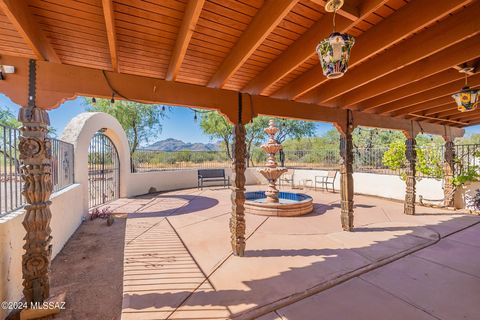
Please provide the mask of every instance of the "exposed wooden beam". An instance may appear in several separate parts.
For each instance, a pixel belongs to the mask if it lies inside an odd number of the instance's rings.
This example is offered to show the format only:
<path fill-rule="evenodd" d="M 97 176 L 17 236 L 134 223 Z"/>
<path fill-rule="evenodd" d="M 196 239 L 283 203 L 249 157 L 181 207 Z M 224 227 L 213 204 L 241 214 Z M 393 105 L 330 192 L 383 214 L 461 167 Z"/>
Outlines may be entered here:
<path fill-rule="evenodd" d="M 447 84 L 463 78 L 463 75 L 462 75 L 453 69 L 448 69 L 446 70 L 418 81 L 404 86 L 364 101 L 361 104 L 352 106 L 344 106 L 359 111 L 371 112 L 375 113 L 375 110 L 387 104 L 421 92 Z"/>
<path fill-rule="evenodd" d="M 0 8 L 14 26 L 17 31 L 32 50 L 37 58 L 40 60 L 45 60 L 56 63 L 62 63 L 55 51 L 42 31 L 40 26 L 36 21 L 29 8 L 26 0 L 0 0 Z"/>
<path fill-rule="evenodd" d="M 421 0 L 417 1 L 412 1 L 391 15 L 386 19 L 377 24 L 356 39 L 356 43 L 352 50 L 350 62 L 350 69 L 377 54 L 383 50 L 399 42 L 409 35 L 419 31 L 431 23 L 470 2 L 472 2 L 467 0 L 440 1 L 434 0 Z M 276 92 L 272 95 L 279 98 L 295 99 L 303 94 L 327 81 L 323 75 L 321 66 L 317 65 L 294 80 Z"/>
<path fill-rule="evenodd" d="M 284 18 L 296 4 L 300 0 L 271 0 L 266 2 L 255 16 L 247 28 L 243 33 L 229 54 L 223 61 L 219 68 L 209 82 L 207 86 L 215 88 L 222 88 L 227 81 L 243 64 L 273 30 Z"/>
<path fill-rule="evenodd" d="M 444 112 L 449 110 L 451 111 L 452 109 L 457 110 L 453 99 L 449 99 L 451 100 L 447 103 L 443 105 L 433 108 L 427 109 L 429 110 L 425 110 L 420 114 L 424 115 L 431 116 L 437 116 L 439 113 Z"/>
<path fill-rule="evenodd" d="M 416 104 L 401 112 L 393 112 L 388 114 L 384 114 L 386 115 L 394 117 L 400 117 L 413 113 L 420 114 L 420 111 L 421 112 L 427 111 L 425 110 L 435 109 L 441 106 L 444 106 L 451 103 L 452 102 L 451 97 L 447 96 L 443 96 L 435 99 L 429 100 L 429 101 Z M 425 114 L 421 113 L 423 115 Z"/>
<path fill-rule="evenodd" d="M 474 59 L 479 56 L 480 36 L 475 36 L 467 40 L 449 47 L 437 53 L 376 80 L 372 81 L 366 85 L 351 91 L 347 94 L 342 96 L 337 102 L 338 105 L 343 106 L 358 104 L 363 101 L 387 92 L 420 80 L 448 69 L 455 65 Z"/>
<path fill-rule="evenodd" d="M 413 115 L 415 116 L 415 119 L 420 119 L 429 122 L 437 122 L 440 120 L 440 121 L 445 123 L 456 124 L 464 126 L 469 125 L 467 124 L 469 123 L 460 121 L 445 119 L 440 119 L 436 118 L 432 117 L 419 115 L 413 114 L 410 115 L 414 116 Z"/>
<path fill-rule="evenodd" d="M 118 60 L 117 45 L 116 37 L 115 20 L 113 7 L 112 0 L 102 0 L 103 13 L 104 17 L 108 43 L 111 61 L 112 68 L 114 72 L 119 72 Z"/>
<path fill-rule="evenodd" d="M 40 61 L 37 66 L 43 71 L 37 75 L 37 104 L 39 108 L 49 109 L 58 107 L 60 103 L 67 99 L 71 99 L 77 96 L 91 96 L 107 98 L 111 96 L 112 88 L 118 93 L 117 98 L 156 104 L 165 104 L 196 107 L 217 110 L 227 117 L 233 122 L 237 122 L 237 114 L 238 93 L 230 90 L 211 88 L 195 85 L 140 76 L 109 72 L 77 66 L 58 64 Z M 270 97 L 254 95 L 250 99 L 244 98 L 245 103 L 242 122 L 246 123 L 257 115 L 267 115 L 271 116 L 334 123 L 343 123 L 346 116 L 347 110 L 341 110 L 293 101 L 276 99 Z M 3 55 L 0 58 L 0 64 L 12 65 L 16 67 L 19 72 L 9 75 L 6 80 L 0 82 L 0 92 L 4 93 L 13 101 L 21 105 L 26 105 L 28 94 L 28 59 Z M 400 130 L 409 130 L 413 127 L 411 121 L 357 112 L 352 112 L 355 125 Z M 444 127 L 430 124 L 421 124 L 425 132 L 435 134 L 440 134 L 444 131 Z M 454 135 L 463 135 L 463 129 L 456 129 Z"/>
<path fill-rule="evenodd" d="M 319 42 L 331 33 L 332 23 L 332 14 L 326 14 L 318 21 L 294 43 L 285 51 L 271 63 L 258 75 L 241 90 L 253 94 L 261 94 L 273 84 L 281 79 L 310 58 L 315 55 L 315 49 Z M 351 29 L 360 21 L 386 2 L 386 0 L 373 0 L 365 3 L 359 11 L 360 16 L 357 20 L 353 21 L 341 16 L 336 17 L 336 28 L 343 33 Z"/>
<path fill-rule="evenodd" d="M 457 92 L 462 88 L 464 84 L 464 80 L 462 79 L 438 87 L 409 96 L 384 105 L 374 110 L 378 114 L 394 112 L 396 111 L 403 112 L 403 110 L 409 110 L 409 107 L 413 105 L 435 99 L 442 96 L 449 96 Z M 480 74 L 470 77 L 470 84 L 473 86 L 480 85 Z"/>
<path fill-rule="evenodd" d="M 343 6 L 337 12 L 337 14 L 346 18 L 352 21 L 356 21 L 360 16 L 360 12 L 359 8 L 352 5 L 351 0 L 346 0 Z M 321 0 L 311 0 L 311 2 L 315 3 L 323 7 L 325 7 L 325 5 L 327 1 Z"/>
<path fill-rule="evenodd" d="M 194 31 L 198 20 L 202 10 L 205 0 L 198 0 L 194 1 L 188 1 L 187 4 L 181 26 L 177 36 L 175 47 L 170 61 L 166 77 L 166 80 L 175 80 L 184 58 L 189 44 Z"/>
<path fill-rule="evenodd" d="M 480 19 L 478 19 L 478 12 L 480 12 L 480 3 L 472 5 L 470 10 L 464 10 L 438 23 L 410 38 L 402 42 L 397 46 L 391 48 L 372 59 L 363 63 L 345 74 L 340 81 L 329 81 L 301 97 L 301 101 L 324 103 L 345 94 L 370 82 L 427 57 L 468 38 L 480 33 Z"/>
<path fill-rule="evenodd" d="M 394 117 L 401 116 L 408 113 L 415 113 L 422 112 L 423 115 L 434 115 L 440 117 L 447 116 L 449 112 L 457 109 L 455 108 L 453 109 L 448 106 L 454 102 L 454 101 L 451 95 L 461 89 L 458 86 L 457 89 L 449 93 L 445 92 L 444 94 L 440 95 L 436 98 L 425 102 L 418 103 L 403 109 L 392 112 L 384 113 Z M 472 88 L 478 88 L 480 85 L 480 81 L 478 76 L 472 83 Z M 443 114 L 442 111 L 447 111 L 447 114 Z M 446 110 L 441 110 L 442 106 Z"/>

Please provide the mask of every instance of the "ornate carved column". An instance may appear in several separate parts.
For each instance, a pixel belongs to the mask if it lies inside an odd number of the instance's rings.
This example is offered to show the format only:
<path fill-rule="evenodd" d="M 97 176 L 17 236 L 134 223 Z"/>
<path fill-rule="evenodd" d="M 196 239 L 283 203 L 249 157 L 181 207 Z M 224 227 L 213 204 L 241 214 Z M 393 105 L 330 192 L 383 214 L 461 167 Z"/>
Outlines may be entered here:
<path fill-rule="evenodd" d="M 416 142 L 414 136 L 408 136 L 405 142 L 406 144 L 406 157 L 407 161 L 406 176 L 406 192 L 404 204 L 404 213 L 410 215 L 415 215 L 416 186 L 416 182 L 415 178 L 416 174 Z"/>
<path fill-rule="evenodd" d="M 347 121 L 348 124 L 339 130 L 340 134 L 340 151 L 341 161 L 340 165 L 341 201 L 341 221 L 343 230 L 348 231 L 352 231 L 354 226 L 354 220 L 353 201 L 354 193 L 353 170 L 353 144 L 352 139 L 353 125 Z"/>
<path fill-rule="evenodd" d="M 233 165 L 232 169 L 233 177 L 233 182 L 231 198 L 232 204 L 232 214 L 230 220 L 231 242 L 233 253 L 237 256 L 243 256 L 245 249 L 245 209 L 244 205 L 245 201 L 245 185 L 246 149 L 246 131 L 244 126 L 241 122 L 242 116 L 242 98 L 240 93 L 239 95 L 239 117 L 238 122 L 234 127 L 234 140 L 233 145 L 234 149 L 233 156 Z"/>
<path fill-rule="evenodd" d="M 454 207 L 454 197 L 455 187 L 453 183 L 454 174 L 455 154 L 455 148 L 454 143 L 451 138 L 445 138 L 444 153 L 444 168 L 443 166 L 444 172 L 444 205 L 448 207 Z"/>
<path fill-rule="evenodd" d="M 27 232 L 24 246 L 25 252 L 22 257 L 23 291 L 26 302 L 42 302 L 49 297 L 49 270 L 51 255 L 51 234 L 50 224 L 51 216 L 49 199 L 52 191 L 51 168 L 51 146 L 47 135 L 49 120 L 47 112 L 35 106 L 35 63 L 32 59 L 30 66 L 29 102 L 27 107 L 20 108 L 19 119 L 22 123 L 19 147 L 23 185 L 23 194 L 27 202 L 23 224 Z"/>

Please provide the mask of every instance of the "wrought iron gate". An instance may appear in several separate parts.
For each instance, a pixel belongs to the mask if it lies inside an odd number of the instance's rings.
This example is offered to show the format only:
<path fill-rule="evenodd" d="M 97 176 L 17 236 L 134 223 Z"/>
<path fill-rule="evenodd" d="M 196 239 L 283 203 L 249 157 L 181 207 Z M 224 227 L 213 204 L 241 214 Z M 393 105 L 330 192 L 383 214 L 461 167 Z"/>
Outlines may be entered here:
<path fill-rule="evenodd" d="M 120 165 L 117 151 L 113 143 L 103 132 L 99 131 L 94 136 L 90 142 L 88 153 L 89 183 L 89 207 L 91 208 L 106 203 L 115 199 L 119 198 L 120 178 Z"/>

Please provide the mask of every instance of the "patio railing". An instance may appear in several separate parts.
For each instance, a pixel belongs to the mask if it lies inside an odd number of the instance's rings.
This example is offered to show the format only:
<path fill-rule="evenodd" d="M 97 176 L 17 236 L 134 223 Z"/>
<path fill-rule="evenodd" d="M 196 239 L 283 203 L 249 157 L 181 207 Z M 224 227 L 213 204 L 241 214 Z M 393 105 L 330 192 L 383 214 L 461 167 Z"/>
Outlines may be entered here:
<path fill-rule="evenodd" d="M 179 151 L 169 152 L 150 150 L 138 150 L 132 159 L 132 172 L 140 172 L 205 168 L 223 168 L 232 165 L 225 151 Z M 292 168 L 329 169 L 337 169 L 341 160 L 338 149 L 329 147 L 321 149 L 309 150 L 284 150 L 285 157 L 284 166 Z M 384 154 L 390 147 L 379 147 L 375 148 L 354 148 L 354 171 L 359 172 L 396 175 L 400 175 L 405 172 L 406 164 L 402 164 L 396 169 L 392 169 L 384 164 Z M 444 145 L 431 145 L 431 146 L 417 147 L 417 153 L 422 155 L 423 162 L 422 170 L 417 170 L 417 177 L 430 177 L 441 178 L 444 156 Z M 456 145 L 456 172 L 463 172 L 471 168 L 477 168 L 480 164 L 480 144 L 473 144 L 469 145 Z M 248 162 L 250 167 L 262 166 L 266 158 L 265 154 L 261 149 L 257 148 L 251 152 Z M 278 153 L 276 162 L 280 162 Z"/>
<path fill-rule="evenodd" d="M 26 203 L 22 194 L 22 185 L 19 154 L 18 146 L 20 138 L 20 130 L 6 126 L 0 125 L 0 216 L 4 214 L 21 208 Z M 53 191 L 56 192 L 72 184 L 74 180 L 73 173 L 73 151 L 74 153 L 73 145 L 57 139 L 51 138 L 52 150 L 52 175 Z"/>

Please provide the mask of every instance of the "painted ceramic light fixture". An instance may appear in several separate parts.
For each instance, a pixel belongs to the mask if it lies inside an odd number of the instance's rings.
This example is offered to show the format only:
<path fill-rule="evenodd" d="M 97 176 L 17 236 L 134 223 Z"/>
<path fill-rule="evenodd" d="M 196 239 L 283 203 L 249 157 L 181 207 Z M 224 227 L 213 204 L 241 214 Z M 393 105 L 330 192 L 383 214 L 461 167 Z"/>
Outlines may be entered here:
<path fill-rule="evenodd" d="M 348 68 L 348 64 L 350 56 L 350 52 L 355 42 L 354 37 L 348 34 L 335 31 L 335 19 L 336 11 L 342 7 L 344 0 L 331 0 L 326 3 L 325 8 L 326 12 L 333 12 L 333 33 L 327 38 L 323 40 L 317 45 L 316 50 L 319 57 L 323 72 L 326 77 L 330 79 L 340 78 L 344 75 Z"/>
<path fill-rule="evenodd" d="M 476 89 L 473 89 L 468 86 L 467 79 L 469 72 L 473 71 L 473 68 L 464 68 L 459 71 L 465 73 L 465 86 L 459 92 L 452 95 L 452 96 L 455 101 L 457 105 L 457 109 L 461 112 L 473 111 L 479 106 L 480 102 L 480 90 Z"/>

